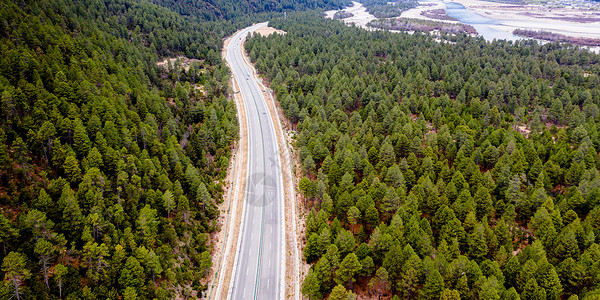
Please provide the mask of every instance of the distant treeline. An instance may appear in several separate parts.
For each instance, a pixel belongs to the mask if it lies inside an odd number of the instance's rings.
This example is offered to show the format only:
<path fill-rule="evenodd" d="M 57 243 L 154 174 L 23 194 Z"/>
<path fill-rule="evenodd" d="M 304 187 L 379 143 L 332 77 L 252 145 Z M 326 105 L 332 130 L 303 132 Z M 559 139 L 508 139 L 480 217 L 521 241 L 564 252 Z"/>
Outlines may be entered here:
<path fill-rule="evenodd" d="M 369 22 L 369 26 L 388 30 L 411 31 L 434 31 L 436 30 L 444 32 L 457 34 L 458 33 L 477 34 L 477 31 L 472 26 L 464 24 L 454 24 L 442 22 L 424 20 L 403 18 L 405 19 L 392 19 L 376 20 Z"/>
<path fill-rule="evenodd" d="M 363 3 L 367 10 L 369 12 L 378 18 L 391 18 L 395 17 L 400 16 L 402 12 L 417 6 L 418 2 L 413 0 L 397 0 L 396 2 L 392 1 L 388 2 L 387 0 L 362 0 L 361 3 Z"/>
<path fill-rule="evenodd" d="M 575 37 L 567 36 L 562 34 L 554 33 L 546 31 L 539 31 L 519 29 L 514 29 L 513 34 L 515 35 L 532 38 L 544 40 L 555 42 L 565 42 L 579 45 L 588 46 L 600 46 L 600 39 L 579 37 Z"/>
<path fill-rule="evenodd" d="M 318 0 L 314 1 L 294 0 L 266 1 L 251 1 L 251 2 L 231 0 L 209 1 L 185 0 L 152 0 L 153 3 L 165 7 L 182 15 L 187 16 L 196 17 L 202 20 L 229 20 L 236 19 L 236 21 L 249 17 L 249 15 L 255 15 L 263 13 L 271 13 L 287 11 L 299 11 L 309 9 L 340 9 L 350 4 L 350 1 L 344 0 Z"/>
<path fill-rule="evenodd" d="M 499 3 L 512 4 L 524 4 L 526 3 L 522 0 L 488 0 L 486 1 Z"/>
<path fill-rule="evenodd" d="M 422 11 L 419 15 L 434 19 L 443 20 L 457 21 L 457 19 L 452 17 L 448 16 L 445 9 L 437 9 L 433 10 Z"/>

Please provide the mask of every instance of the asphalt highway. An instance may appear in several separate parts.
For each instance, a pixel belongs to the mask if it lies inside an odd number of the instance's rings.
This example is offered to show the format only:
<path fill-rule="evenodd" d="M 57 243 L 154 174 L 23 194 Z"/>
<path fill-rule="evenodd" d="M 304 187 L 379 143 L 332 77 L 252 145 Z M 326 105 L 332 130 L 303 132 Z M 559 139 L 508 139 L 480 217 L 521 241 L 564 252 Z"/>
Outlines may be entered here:
<path fill-rule="evenodd" d="M 267 108 L 267 104 L 260 87 L 250 68 L 244 60 L 242 50 L 244 38 L 250 33 L 267 24 L 261 23 L 247 28 L 237 33 L 228 45 L 226 59 L 231 66 L 232 72 L 244 102 L 248 126 L 248 159 L 247 180 L 240 236 L 227 299 L 282 299 L 284 295 L 284 281 L 285 267 L 284 246 L 285 237 L 283 205 L 283 190 L 281 166 L 273 121 Z"/>

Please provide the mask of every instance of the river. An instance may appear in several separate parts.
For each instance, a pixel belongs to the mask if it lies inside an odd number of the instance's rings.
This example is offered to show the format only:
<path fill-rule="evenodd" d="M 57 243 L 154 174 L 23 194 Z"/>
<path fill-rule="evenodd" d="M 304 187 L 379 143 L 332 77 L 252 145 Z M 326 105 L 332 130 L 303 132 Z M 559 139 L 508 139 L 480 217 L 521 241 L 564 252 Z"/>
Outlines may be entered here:
<path fill-rule="evenodd" d="M 496 20 L 482 16 L 465 8 L 462 4 L 451 2 L 445 2 L 447 8 L 446 12 L 448 16 L 458 19 L 461 22 L 473 26 L 483 38 L 489 41 L 496 39 L 504 39 L 513 41 L 523 39 L 510 33 L 495 28 L 492 26 L 501 24 Z"/>

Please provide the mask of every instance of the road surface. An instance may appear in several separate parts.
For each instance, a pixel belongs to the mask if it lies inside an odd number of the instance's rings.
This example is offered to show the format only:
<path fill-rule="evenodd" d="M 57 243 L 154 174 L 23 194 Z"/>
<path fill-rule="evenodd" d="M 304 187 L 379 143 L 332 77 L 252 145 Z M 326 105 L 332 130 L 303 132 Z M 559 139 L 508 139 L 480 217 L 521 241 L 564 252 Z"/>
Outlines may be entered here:
<path fill-rule="evenodd" d="M 284 285 L 285 263 L 285 240 L 283 202 L 283 190 L 281 166 L 273 121 L 267 107 L 266 101 L 251 68 L 243 58 L 243 41 L 248 34 L 261 27 L 266 26 L 265 22 L 247 28 L 237 33 L 228 45 L 226 59 L 229 64 L 245 105 L 248 129 L 248 154 L 247 179 L 241 228 L 231 281 L 227 299 L 283 299 L 285 291 Z"/>

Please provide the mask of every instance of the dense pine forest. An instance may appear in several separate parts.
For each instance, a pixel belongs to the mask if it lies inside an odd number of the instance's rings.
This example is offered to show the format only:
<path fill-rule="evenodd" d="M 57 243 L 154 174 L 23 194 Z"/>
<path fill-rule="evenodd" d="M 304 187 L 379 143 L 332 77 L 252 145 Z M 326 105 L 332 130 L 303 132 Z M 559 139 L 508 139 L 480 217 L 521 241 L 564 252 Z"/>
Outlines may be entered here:
<path fill-rule="evenodd" d="M 220 58 L 223 37 L 265 16 L 258 13 L 289 9 L 340 8 L 344 1 L 288 2 L 255 1 L 250 4 L 224 0 L 217 5 L 207 1 L 63 0 L 3 1 L 0 5 L 0 212 L 0 299 L 170 299 L 176 297 L 199 297 L 206 286 L 205 278 L 211 267 L 209 234 L 217 230 L 218 203 L 222 201 L 224 179 L 238 131 L 235 105 L 229 98 L 229 71 Z M 157 66 L 164 58 L 184 56 L 190 59 L 173 61 Z"/>
<path fill-rule="evenodd" d="M 488 42 L 463 35 L 442 35 L 441 42 L 425 34 L 399 34 L 380 31 L 370 32 L 311 14 L 288 15 L 287 23 L 277 20 L 270 24 L 286 31 L 287 35 L 255 36 L 245 45 L 253 62 L 270 83 L 281 106 L 295 128 L 295 139 L 304 178 L 299 183 L 308 212 L 303 257 L 312 266 L 300 288 L 308 299 L 352 299 L 356 294 L 397 299 L 599 299 L 600 293 L 600 161 L 598 154 L 600 147 L 600 56 L 574 47 L 523 41 L 514 44 L 503 41 Z"/>

